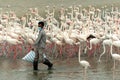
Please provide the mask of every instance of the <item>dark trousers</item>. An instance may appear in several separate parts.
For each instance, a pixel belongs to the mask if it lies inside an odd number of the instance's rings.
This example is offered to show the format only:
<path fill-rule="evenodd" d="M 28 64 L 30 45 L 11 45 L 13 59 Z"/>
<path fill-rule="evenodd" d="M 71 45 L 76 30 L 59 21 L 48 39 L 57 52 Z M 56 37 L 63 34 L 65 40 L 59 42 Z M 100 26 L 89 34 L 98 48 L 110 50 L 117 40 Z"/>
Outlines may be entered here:
<path fill-rule="evenodd" d="M 35 58 L 33 62 L 33 68 L 34 70 L 38 70 L 38 63 L 42 63 L 48 66 L 48 70 L 50 70 L 52 68 L 53 64 L 47 59 L 43 57 L 43 55 L 44 49 L 36 49 L 35 52 L 36 53 Z"/>

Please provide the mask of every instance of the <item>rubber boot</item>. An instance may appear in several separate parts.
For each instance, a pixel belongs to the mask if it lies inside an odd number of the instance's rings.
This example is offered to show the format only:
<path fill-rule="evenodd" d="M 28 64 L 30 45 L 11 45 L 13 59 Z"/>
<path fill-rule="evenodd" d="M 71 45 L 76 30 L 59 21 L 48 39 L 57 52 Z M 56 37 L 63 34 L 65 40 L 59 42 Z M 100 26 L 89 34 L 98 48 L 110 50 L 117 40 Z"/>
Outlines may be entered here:
<path fill-rule="evenodd" d="M 44 59 L 43 65 L 44 64 L 48 66 L 48 70 L 51 70 L 53 65 L 48 59 Z"/>
<path fill-rule="evenodd" d="M 38 70 L 38 61 L 35 61 L 34 59 L 33 66 L 33 70 Z"/>

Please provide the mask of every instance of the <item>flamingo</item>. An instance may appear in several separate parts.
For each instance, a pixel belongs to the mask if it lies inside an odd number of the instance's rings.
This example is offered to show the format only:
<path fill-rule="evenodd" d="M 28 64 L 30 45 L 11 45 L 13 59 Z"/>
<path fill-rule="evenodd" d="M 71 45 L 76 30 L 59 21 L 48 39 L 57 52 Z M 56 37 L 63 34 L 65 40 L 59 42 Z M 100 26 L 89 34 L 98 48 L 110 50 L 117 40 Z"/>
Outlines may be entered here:
<path fill-rule="evenodd" d="M 93 50 L 94 48 L 91 46 L 95 45 L 95 49 L 96 49 L 98 44 L 102 41 L 102 39 L 94 38 L 90 40 L 90 47 L 87 46 L 89 50 Z M 94 57 L 96 54 L 97 53 L 94 53 Z"/>
<path fill-rule="evenodd" d="M 111 45 L 111 55 L 113 59 L 114 63 L 113 61 L 114 65 L 113 63 L 113 80 L 114 80 L 115 70 L 115 66 L 116 62 L 114 61 L 120 61 L 120 55 L 116 53 L 113 53 L 112 50 L 112 46 L 114 45 Z M 119 46 L 120 46 L 120 45 L 119 44 Z"/>
<path fill-rule="evenodd" d="M 100 62 L 102 60 L 100 60 L 103 54 L 104 56 L 106 49 L 105 50 L 105 45 L 111 46 L 112 45 L 117 46 L 115 47 L 120 47 L 120 42 L 118 38 L 116 38 L 118 37 L 114 35 L 110 35 L 110 37 L 108 37 L 112 39 L 109 39 L 104 40 L 102 44 L 103 44 L 103 49 L 104 49 L 102 54 L 100 56 L 98 61 Z M 113 40 L 114 40 L 114 41 L 113 42 Z"/>
<path fill-rule="evenodd" d="M 79 62 L 84 68 L 84 80 L 86 80 L 86 76 L 87 68 L 91 66 L 90 65 L 89 62 L 85 60 L 81 60 L 80 57 L 81 53 L 80 44 L 79 45 L 79 52 L 78 56 L 79 58 Z"/>
<path fill-rule="evenodd" d="M 97 8 L 95 13 L 95 8 L 91 6 L 90 5 L 89 10 L 88 12 L 86 8 L 82 9 L 81 5 L 77 6 L 79 7 L 74 6 L 70 6 L 68 10 L 66 9 L 62 6 L 60 12 L 61 13 L 60 15 L 61 27 L 59 23 L 55 18 L 55 6 L 51 12 L 48 6 L 46 10 L 47 17 L 45 21 L 46 21 L 48 28 L 50 27 L 51 31 L 48 31 L 47 35 L 50 36 L 52 32 L 53 31 L 55 35 L 56 36 L 52 37 L 54 41 L 54 37 L 56 37 L 55 43 L 58 45 L 63 45 L 62 40 L 64 40 L 66 44 L 68 44 L 72 46 L 76 43 L 76 38 L 80 40 L 86 41 L 86 35 L 87 35 L 92 32 L 96 33 L 96 30 L 98 31 L 102 29 L 101 33 L 102 32 L 107 34 L 107 31 L 113 28 L 113 26 L 113 24 L 116 29 L 119 32 L 117 29 L 119 26 L 119 24 L 117 24 L 117 27 L 116 26 L 114 21 L 114 20 L 117 21 L 119 20 L 118 8 L 116 6 L 115 10 L 113 7 L 112 10 L 111 16 L 109 12 L 109 11 L 105 11 L 106 9 L 105 7 L 104 10 L 104 16 L 102 16 L 103 12 L 102 10 L 98 9 Z M 26 18 L 26 16 L 24 16 L 20 19 L 18 19 L 14 12 L 9 12 L 3 13 L 3 11 L 0 7 L 0 13 L 1 25 L 7 25 L 4 27 L 9 28 L 7 32 L 11 33 L 6 35 L 16 39 L 20 37 L 18 36 L 22 36 L 24 39 L 25 40 L 26 38 L 26 42 L 28 42 L 31 44 L 33 44 L 34 39 L 36 34 L 37 34 L 37 21 L 40 20 L 44 20 L 38 17 L 40 17 L 38 13 L 38 9 L 36 8 L 32 9 L 31 7 L 30 10 L 29 15 L 28 13 Z M 94 38 L 96 39 L 91 39 L 89 43 L 96 44 L 100 42 L 100 39 L 98 39 Z M 106 17 L 106 18 L 104 26 L 101 29 L 100 25 L 101 26 L 100 22 L 104 21 L 101 17 Z M 26 24 L 30 21 L 31 21 L 33 28 L 32 26 L 32 31 L 30 28 L 26 27 L 25 28 Z M 80 34 L 76 33 L 78 29 L 80 31 L 85 34 Z M 56 25 L 57 27 L 61 32 L 56 31 Z M 92 49 L 92 48 L 91 44 L 90 44 L 90 48 L 88 49 Z M 61 28 L 65 28 L 64 30 L 59 29 Z M 17 23 L 20 21 L 21 19 L 21 23 Z M 109 24 L 108 26 L 107 24 L 107 20 Z M 96 29 L 95 30 L 94 27 L 95 26 Z M 108 21 L 111 20 L 112 22 Z M 22 27 L 19 26 L 22 25 Z M 72 31 L 75 30 L 75 32 Z M 49 40 L 48 43 L 50 43 Z M 69 11 L 71 12 L 66 12 Z M 105 12 L 107 13 L 106 15 Z M 68 33 L 67 31 L 68 28 Z M 69 16 L 70 14 L 70 18 Z M 106 27 L 105 25 L 106 23 Z M 112 26 L 110 26 L 111 24 Z M 113 31 L 112 29 L 111 31 Z"/>
<path fill-rule="evenodd" d="M 103 55 L 104 55 L 106 50 L 105 45 L 111 46 L 110 45 L 112 44 L 112 40 L 111 39 L 107 39 L 105 40 L 104 40 L 102 44 L 103 46 L 103 52 L 100 56 L 98 61 L 101 62 L 101 60 L 100 60 Z"/>
<path fill-rule="evenodd" d="M 4 41 L 6 41 L 9 46 L 9 47 L 11 50 L 15 50 L 15 52 L 14 52 L 15 55 L 14 55 L 14 60 L 16 57 L 18 52 L 17 51 L 16 49 L 17 48 L 16 45 L 19 47 L 19 44 L 22 44 L 22 42 L 14 38 L 11 38 L 10 36 L 6 36 L 6 38 L 3 39 Z M 8 53 L 8 56 L 9 56 L 9 53 Z M 10 47 L 11 46 L 11 47 Z M 10 52 L 10 51 L 9 51 Z"/>

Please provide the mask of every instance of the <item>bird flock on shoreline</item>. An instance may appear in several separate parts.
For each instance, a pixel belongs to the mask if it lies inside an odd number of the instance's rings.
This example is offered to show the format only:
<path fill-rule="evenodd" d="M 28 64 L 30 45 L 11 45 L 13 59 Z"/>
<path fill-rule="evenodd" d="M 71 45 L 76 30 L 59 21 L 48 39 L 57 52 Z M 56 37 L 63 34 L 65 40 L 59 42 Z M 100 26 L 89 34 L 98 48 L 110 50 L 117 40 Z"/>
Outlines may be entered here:
<path fill-rule="evenodd" d="M 19 17 L 18 18 L 14 11 L 10 10 L 11 11 L 4 11 L 4 9 L 0 8 L 0 56 L 10 57 L 14 59 L 21 57 L 22 57 L 30 51 L 34 42 L 37 37 L 38 33 L 38 22 L 40 21 L 44 21 L 45 23 L 45 28 L 44 28 L 47 36 L 47 40 L 46 53 L 51 56 L 49 57 L 60 58 L 68 58 L 77 56 L 79 58 L 79 62 L 84 68 L 84 74 L 85 72 L 84 80 L 86 80 L 86 69 L 91 66 L 88 61 L 84 60 L 80 60 L 82 59 L 80 58 L 82 54 L 87 54 L 90 58 L 90 56 L 97 57 L 98 62 L 99 62 L 103 61 L 101 59 L 104 54 L 106 54 L 106 56 L 111 56 L 114 61 L 113 69 L 115 70 L 115 60 L 120 61 L 120 53 L 119 55 L 120 49 L 119 51 L 120 45 L 120 14 L 119 7 L 112 5 L 108 9 L 106 5 L 102 6 L 104 7 L 98 8 L 91 5 L 86 8 L 81 5 L 73 5 L 67 8 L 64 8 L 64 6 L 60 6 L 59 13 L 56 14 L 56 10 L 54 6 L 51 10 L 49 6 L 46 6 L 45 13 L 46 17 L 44 18 L 41 16 L 39 14 L 38 8 L 29 8 L 27 12 L 23 16 Z M 90 35 L 94 36 L 94 38 L 87 39 Z M 58 18 L 56 19 L 55 15 L 58 15 Z"/>
<path fill-rule="evenodd" d="M 109 48 L 112 44 L 115 48 L 118 48 L 120 44 L 119 40 L 120 38 L 119 33 L 120 35 L 120 15 L 119 8 L 113 5 L 108 9 L 106 5 L 100 8 L 95 7 L 90 5 L 87 9 L 81 6 L 83 5 L 73 5 L 67 8 L 64 8 L 64 6 L 61 6 L 58 14 L 54 14 L 56 13 L 56 10 L 54 6 L 51 10 L 49 6 L 46 6 L 45 12 L 46 17 L 44 19 L 43 17 L 39 15 L 39 12 L 37 8 L 29 8 L 29 9 L 26 14 L 18 18 L 14 11 L 10 10 L 11 11 L 4 11 L 1 7 L 0 10 L 0 41 L 1 45 L 0 56 L 4 55 L 9 56 L 13 53 L 15 58 L 22 53 L 20 51 L 23 53 L 27 53 L 31 48 L 34 41 L 37 37 L 38 31 L 37 27 L 37 23 L 40 21 L 44 21 L 45 23 L 45 29 L 47 37 L 47 50 L 48 52 L 56 57 L 68 56 L 70 57 L 75 56 L 78 51 L 79 45 L 83 46 L 81 47 L 81 51 L 83 54 L 83 49 L 89 56 L 93 53 L 95 54 L 100 53 L 101 54 L 99 60 L 100 62 L 100 59 L 105 52 L 106 54 L 106 50 L 109 50 L 110 48 L 108 49 L 104 46 L 109 46 Z M 87 38 L 90 35 L 96 36 L 93 38 L 88 41 Z M 55 15 L 59 15 L 58 19 L 56 19 Z M 96 48 L 100 50 L 96 52 Z M 117 54 L 119 51 L 118 49 Z"/>

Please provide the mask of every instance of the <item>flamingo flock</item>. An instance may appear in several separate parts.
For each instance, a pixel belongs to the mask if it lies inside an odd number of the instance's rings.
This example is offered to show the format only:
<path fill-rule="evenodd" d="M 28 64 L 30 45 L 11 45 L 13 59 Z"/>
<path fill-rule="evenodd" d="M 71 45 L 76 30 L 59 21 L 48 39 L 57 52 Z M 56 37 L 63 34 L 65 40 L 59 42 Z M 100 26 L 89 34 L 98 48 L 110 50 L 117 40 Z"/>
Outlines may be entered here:
<path fill-rule="evenodd" d="M 31 8 L 28 10 L 26 14 L 21 17 L 17 17 L 17 16 L 14 11 L 9 11 L 5 12 L 1 7 L 0 10 L 0 46 L 1 44 L 0 51 L 0 56 L 2 56 L 11 57 L 15 59 L 21 57 L 30 51 L 34 42 L 37 37 L 38 33 L 37 25 L 39 21 L 44 21 L 45 23 L 45 29 L 47 37 L 47 41 L 46 51 L 51 57 L 58 58 L 68 58 L 76 56 L 77 52 L 79 55 L 78 54 L 79 59 L 79 63 L 84 67 L 85 71 L 85 77 L 87 68 L 91 65 L 85 60 L 81 60 L 80 57 L 81 54 L 85 53 L 89 56 L 92 56 L 94 53 L 94 57 L 98 56 L 98 61 L 101 62 L 101 59 L 104 54 L 111 55 L 114 60 L 114 70 L 115 68 L 115 60 L 120 60 L 119 48 L 120 46 L 120 15 L 119 8 L 115 6 L 112 5 L 109 10 L 106 6 L 106 5 L 101 8 L 98 8 L 91 5 L 86 8 L 81 5 L 73 5 L 67 8 L 64 8 L 64 6 L 61 6 L 58 14 L 56 14 L 56 12 L 55 5 L 51 10 L 49 6 L 46 6 L 45 13 L 45 18 L 39 15 L 39 13 L 38 8 Z M 90 34 L 96 37 L 88 40 L 87 38 Z M 58 15 L 58 19 L 54 16 Z M 115 48 L 116 49 L 118 50 L 116 52 Z M 108 53 L 106 52 L 108 49 Z M 86 78 L 83 79 L 86 80 Z"/>
<path fill-rule="evenodd" d="M 45 24 L 45 29 L 47 36 L 47 48 L 47 52 L 48 51 L 50 55 L 54 53 L 56 58 L 61 56 L 62 57 L 71 57 L 75 56 L 78 51 L 80 41 L 85 43 L 80 45 L 83 46 L 81 50 L 84 50 L 85 46 L 86 48 L 86 53 L 91 56 L 94 52 L 94 56 L 97 55 L 95 54 L 100 55 L 99 62 L 105 51 L 106 51 L 105 46 L 106 45 L 110 46 L 111 44 L 112 43 L 108 42 L 110 40 L 119 42 L 120 37 L 119 34 L 120 27 L 119 29 L 120 19 L 120 13 L 118 7 L 114 7 L 113 4 L 109 10 L 106 6 L 99 8 L 92 6 L 91 5 L 86 8 L 82 7 L 82 5 L 74 5 L 67 8 L 64 8 L 64 6 L 61 6 L 61 7 L 58 14 L 59 16 L 57 20 L 54 13 L 56 12 L 55 5 L 51 10 L 49 6 L 46 6 L 45 12 L 47 17 L 43 18 L 43 17 L 39 15 L 39 12 L 37 8 L 30 8 L 27 12 L 26 14 L 19 18 L 15 13 L 16 12 L 12 11 L 4 12 L 2 8 L 0 10 L 0 42 L 2 46 L 1 47 L 2 50 L 0 54 L 8 56 L 13 53 L 15 55 L 17 55 L 13 57 L 15 58 L 25 52 L 26 54 L 31 48 L 33 43 L 37 36 L 38 32 L 37 27 L 37 23 L 40 21 L 44 21 L 46 25 Z M 88 42 L 87 38 L 90 34 L 95 36 L 95 38 L 91 39 Z M 114 47 L 119 47 L 118 44 L 114 44 Z M 94 51 L 99 47 L 99 51 Z M 102 50 L 102 45 L 103 47 L 103 53 L 101 52 Z M 22 51 L 23 52 L 19 52 L 18 50 Z"/>

